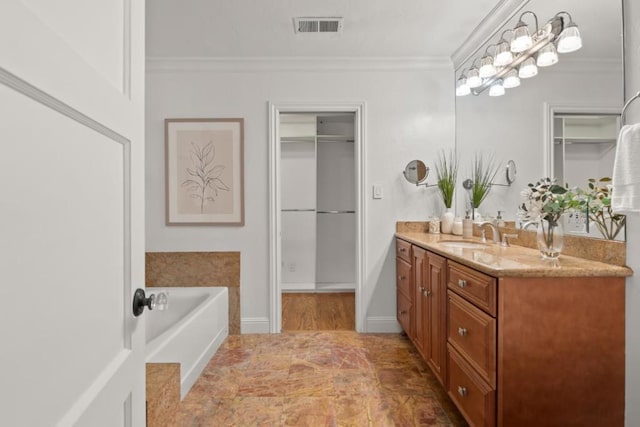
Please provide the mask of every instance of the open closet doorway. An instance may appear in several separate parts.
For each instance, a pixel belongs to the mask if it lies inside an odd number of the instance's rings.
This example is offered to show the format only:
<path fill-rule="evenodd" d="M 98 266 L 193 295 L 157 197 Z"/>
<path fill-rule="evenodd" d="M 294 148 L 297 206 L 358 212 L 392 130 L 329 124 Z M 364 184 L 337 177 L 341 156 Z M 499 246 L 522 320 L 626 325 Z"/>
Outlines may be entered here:
<path fill-rule="evenodd" d="M 318 105 L 301 107 L 292 105 L 272 104 L 270 110 L 270 226 L 271 230 L 270 249 L 271 332 L 290 330 L 335 330 L 342 329 L 362 331 L 361 288 L 363 252 L 362 214 L 364 205 L 362 187 L 364 172 L 362 163 L 363 105 L 337 106 Z"/>

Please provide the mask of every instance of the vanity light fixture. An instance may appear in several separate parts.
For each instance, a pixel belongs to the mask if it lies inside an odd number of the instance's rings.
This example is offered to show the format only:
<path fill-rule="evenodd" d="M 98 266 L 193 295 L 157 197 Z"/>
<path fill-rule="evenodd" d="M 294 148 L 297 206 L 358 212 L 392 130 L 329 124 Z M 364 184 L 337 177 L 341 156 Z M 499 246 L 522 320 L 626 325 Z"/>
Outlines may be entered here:
<path fill-rule="evenodd" d="M 482 80 L 479 76 L 478 68 L 475 65 L 475 61 L 467 72 L 466 77 L 466 82 L 468 87 L 472 89 L 478 87 L 482 85 Z"/>
<path fill-rule="evenodd" d="M 558 62 L 558 54 L 556 49 L 553 43 L 549 43 L 541 49 L 538 53 L 536 63 L 538 67 L 544 67 L 553 65 Z"/>
<path fill-rule="evenodd" d="M 581 36 L 579 30 L 577 26 L 573 21 L 570 14 L 566 12 L 562 11 L 555 15 L 558 17 L 561 15 L 565 15 L 569 18 L 569 22 L 564 28 L 560 35 L 558 42 L 558 46 L 557 50 L 561 53 L 567 53 L 576 51 L 582 47 L 582 41 Z"/>
<path fill-rule="evenodd" d="M 481 59 L 480 63 L 480 67 L 478 73 L 480 78 L 487 78 L 491 77 L 495 75 L 497 71 L 494 65 L 494 58 L 489 53 L 489 49 L 496 45 L 490 45 L 486 50 L 484 55 Z"/>
<path fill-rule="evenodd" d="M 533 14 L 535 21 L 535 31 L 534 35 L 537 35 L 538 31 L 538 23 L 537 16 L 532 11 L 526 11 L 521 14 L 518 22 L 513 30 L 513 38 L 511 42 L 511 51 L 515 53 L 520 53 L 525 51 L 531 48 L 534 44 L 534 40 L 529 31 L 528 26 L 524 23 L 523 18 L 526 14 Z"/>
<path fill-rule="evenodd" d="M 513 69 L 506 73 L 503 79 L 503 87 L 506 89 L 514 88 L 520 85 L 520 78 L 519 78 L 517 70 Z"/>
<path fill-rule="evenodd" d="M 508 32 L 514 33 L 512 29 L 507 29 L 502 33 L 501 38 L 497 44 L 494 54 L 494 66 L 498 67 L 508 65 L 513 61 L 514 57 L 513 53 L 511 52 L 510 43 L 504 38 L 504 34 Z"/>
<path fill-rule="evenodd" d="M 495 97 L 497 96 L 501 96 L 505 94 L 505 89 L 503 85 L 503 80 L 501 79 L 497 79 L 499 80 L 494 81 L 489 90 L 489 96 Z"/>
<path fill-rule="evenodd" d="M 467 83 L 467 78 L 466 76 L 463 72 L 458 79 L 456 85 L 456 96 L 465 96 L 470 94 L 471 90 Z"/>
<path fill-rule="evenodd" d="M 521 78 L 530 78 L 536 76 L 538 73 L 537 65 L 533 57 L 529 57 L 521 64 L 518 70 L 518 76 Z"/>
<path fill-rule="evenodd" d="M 578 28 L 569 13 L 562 11 L 553 16 L 543 27 L 539 28 L 537 15 L 531 11 L 525 11 L 519 17 L 516 26 L 512 29 L 507 29 L 503 31 L 498 42 L 494 44 L 489 44 L 480 60 L 480 69 L 476 65 L 477 58 L 473 60 L 471 67 L 462 73 L 456 83 L 456 96 L 464 96 L 470 93 L 477 96 L 486 89 L 490 89 L 490 96 L 499 96 L 504 94 L 504 88 L 513 88 L 519 86 L 521 78 L 530 78 L 538 74 L 538 67 L 548 67 L 558 62 L 558 53 L 572 52 L 582 47 L 582 42 Z M 530 31 L 523 19 L 526 15 L 532 15 L 535 23 L 534 33 Z M 506 32 L 512 32 L 512 37 L 510 42 L 505 39 Z M 495 48 L 492 56 L 489 52 L 490 47 Z"/>

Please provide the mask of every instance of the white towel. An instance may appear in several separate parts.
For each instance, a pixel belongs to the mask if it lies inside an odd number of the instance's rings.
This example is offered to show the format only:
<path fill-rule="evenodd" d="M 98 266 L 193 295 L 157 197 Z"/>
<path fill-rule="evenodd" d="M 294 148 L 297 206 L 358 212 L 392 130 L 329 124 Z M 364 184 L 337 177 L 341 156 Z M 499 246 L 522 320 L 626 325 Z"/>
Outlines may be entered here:
<path fill-rule="evenodd" d="M 634 212 L 640 212 L 640 124 L 629 125 L 623 126 L 619 133 L 616 150 L 612 181 L 612 195 L 611 204 L 613 212 L 617 214 L 626 214 Z"/>

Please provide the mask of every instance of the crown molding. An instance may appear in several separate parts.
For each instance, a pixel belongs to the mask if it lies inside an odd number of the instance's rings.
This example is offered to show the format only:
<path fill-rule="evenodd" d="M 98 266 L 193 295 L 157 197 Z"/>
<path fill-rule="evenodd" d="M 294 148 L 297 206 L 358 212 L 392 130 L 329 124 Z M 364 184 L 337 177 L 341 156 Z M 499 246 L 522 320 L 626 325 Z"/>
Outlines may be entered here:
<path fill-rule="evenodd" d="M 470 33 L 463 43 L 452 53 L 451 58 L 454 68 L 457 69 L 462 65 L 493 37 L 508 22 L 531 0 L 501 0 L 480 22 Z"/>
<path fill-rule="evenodd" d="M 364 57 L 360 58 L 346 57 L 146 57 L 146 70 L 153 73 L 174 72 L 258 72 L 271 71 L 275 72 L 296 71 L 307 71 L 311 72 L 326 71 L 401 71 L 424 70 L 453 70 L 451 59 L 447 57 Z"/>

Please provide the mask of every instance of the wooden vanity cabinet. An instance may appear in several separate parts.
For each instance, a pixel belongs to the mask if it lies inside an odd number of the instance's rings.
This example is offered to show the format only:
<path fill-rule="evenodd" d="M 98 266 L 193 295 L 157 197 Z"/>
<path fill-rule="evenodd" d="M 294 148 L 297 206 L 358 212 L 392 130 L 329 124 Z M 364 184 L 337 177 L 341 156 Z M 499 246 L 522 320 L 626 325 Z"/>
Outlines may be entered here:
<path fill-rule="evenodd" d="M 583 277 L 495 277 L 434 253 L 422 247 L 397 239 L 403 251 L 398 250 L 398 305 L 410 313 L 397 318 L 468 423 L 473 426 L 624 426 L 625 342 L 625 277 L 594 277 L 587 274 Z"/>
<path fill-rule="evenodd" d="M 411 262 L 411 244 L 407 242 L 397 239 L 396 242 L 396 272 L 397 276 L 396 289 L 397 311 L 397 320 L 410 338 L 414 336 L 415 311 L 413 302 L 414 298 L 413 291 L 413 270 Z"/>
<path fill-rule="evenodd" d="M 624 426 L 624 277 L 502 277 L 498 279 L 448 259 L 447 343 L 449 368 L 448 393 L 470 424 L 488 426 L 570 426 L 594 425 Z"/>
<path fill-rule="evenodd" d="M 428 262 L 427 251 L 415 245 L 412 249 L 413 286 L 414 304 L 414 317 L 415 321 L 414 330 L 414 335 L 411 337 L 414 344 L 423 357 L 427 354 L 429 342 L 428 331 L 427 327 L 428 323 L 429 308 L 427 303 L 428 299 L 428 285 L 425 274 L 428 272 L 426 266 Z"/>
<path fill-rule="evenodd" d="M 423 326 L 427 331 L 428 338 L 427 339 L 428 343 L 425 353 L 427 363 L 440 383 L 444 385 L 446 378 L 446 293 L 447 286 L 446 273 L 446 259 L 431 252 L 427 252 L 427 256 L 428 260 L 426 264 L 427 269 L 426 280 L 427 283 L 425 300 L 422 303 L 428 307 L 427 314 L 423 319 Z"/>
<path fill-rule="evenodd" d="M 496 354 L 497 350 L 496 293 L 497 279 L 449 260 L 447 264 L 447 346 L 447 357 L 449 366 L 447 384 L 447 393 L 470 424 L 477 426 L 495 426 L 496 414 L 496 371 L 497 363 Z"/>
<path fill-rule="evenodd" d="M 401 306 L 410 306 L 410 312 L 408 316 L 399 312 L 398 319 L 403 328 L 440 382 L 444 384 L 446 376 L 446 259 L 413 244 L 409 250 L 400 251 L 404 246 L 397 247 L 397 268 L 398 274 L 397 295 L 399 311 Z M 406 292 L 407 285 L 406 272 L 408 268 L 412 275 L 409 285 L 411 292 Z M 401 254 L 411 253 L 411 264 L 407 265 L 406 260 Z M 401 246 L 407 243 L 399 240 Z"/>

